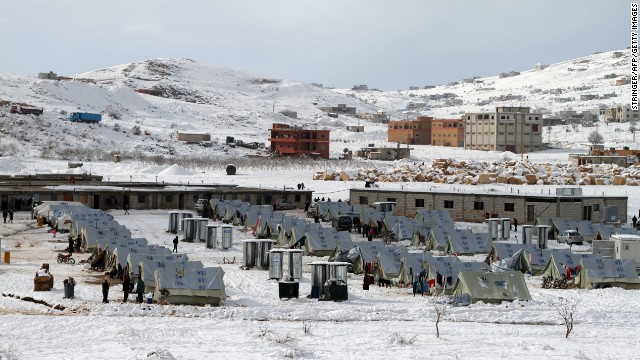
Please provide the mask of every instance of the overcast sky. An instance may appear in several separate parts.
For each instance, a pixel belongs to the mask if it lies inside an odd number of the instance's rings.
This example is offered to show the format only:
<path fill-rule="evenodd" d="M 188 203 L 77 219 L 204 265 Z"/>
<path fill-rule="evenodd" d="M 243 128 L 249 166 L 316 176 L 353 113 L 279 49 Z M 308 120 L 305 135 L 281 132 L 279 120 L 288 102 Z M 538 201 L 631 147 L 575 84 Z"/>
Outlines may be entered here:
<path fill-rule="evenodd" d="M 158 57 L 188 58 L 261 75 L 339 87 L 364 84 L 386 90 L 445 83 L 468 77 L 496 75 L 500 72 L 531 69 L 536 63 L 552 63 L 587 55 L 597 51 L 619 50 L 630 46 L 630 1 L 486 0 L 451 1 L 411 0 L 190 0 L 186 1 L 142 0 L 81 1 L 71 0 L 0 0 L 0 73 L 35 74 L 52 70 L 65 76 L 111 66 Z"/>

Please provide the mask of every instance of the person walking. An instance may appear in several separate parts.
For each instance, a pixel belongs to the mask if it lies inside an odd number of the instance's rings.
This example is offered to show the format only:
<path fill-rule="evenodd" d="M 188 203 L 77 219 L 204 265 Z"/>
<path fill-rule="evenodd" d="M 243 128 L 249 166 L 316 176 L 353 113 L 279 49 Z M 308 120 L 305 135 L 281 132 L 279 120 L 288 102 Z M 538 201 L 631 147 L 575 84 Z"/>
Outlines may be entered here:
<path fill-rule="evenodd" d="M 9 212 L 9 222 L 12 223 L 13 223 L 14 212 L 12 207 L 11 209 L 10 207 Z"/>
<path fill-rule="evenodd" d="M 110 285 L 107 279 L 108 273 L 107 274 L 106 272 L 105 277 L 102 283 L 102 289 L 103 299 L 103 303 L 108 303 L 108 294 Z"/>
<path fill-rule="evenodd" d="M 368 241 L 372 241 L 373 236 L 374 234 L 374 230 L 373 228 L 369 228 L 368 237 Z"/>
<path fill-rule="evenodd" d="M 68 241 L 69 251 L 69 255 L 72 255 L 73 253 L 74 245 L 74 241 L 72 236 L 69 236 Z"/>
<path fill-rule="evenodd" d="M 6 209 L 3 209 L 3 215 L 4 223 L 8 222 L 7 221 L 7 219 L 8 213 Z"/>
<path fill-rule="evenodd" d="M 124 214 L 129 214 L 129 208 L 128 204 L 125 204 L 124 207 L 124 212 L 125 210 Z"/>
<path fill-rule="evenodd" d="M 137 297 L 137 302 L 139 303 L 143 303 L 143 296 L 145 289 L 145 284 L 142 278 L 140 278 L 137 283 L 136 291 Z"/>
<path fill-rule="evenodd" d="M 636 224 L 638 220 L 636 216 L 634 215 L 632 219 L 633 226 L 635 229 L 636 225 Z"/>
<path fill-rule="evenodd" d="M 177 254 L 178 238 L 178 237 L 177 234 L 173 240 L 173 252 L 176 252 Z"/>
<path fill-rule="evenodd" d="M 123 303 L 126 303 L 128 300 L 129 292 L 131 288 L 131 282 L 130 277 L 128 273 L 125 273 L 122 285 L 123 287 L 124 294 L 124 298 Z"/>
<path fill-rule="evenodd" d="M 514 231 L 517 231 L 518 223 L 518 222 L 517 218 L 514 218 L 513 221 L 514 227 Z"/>

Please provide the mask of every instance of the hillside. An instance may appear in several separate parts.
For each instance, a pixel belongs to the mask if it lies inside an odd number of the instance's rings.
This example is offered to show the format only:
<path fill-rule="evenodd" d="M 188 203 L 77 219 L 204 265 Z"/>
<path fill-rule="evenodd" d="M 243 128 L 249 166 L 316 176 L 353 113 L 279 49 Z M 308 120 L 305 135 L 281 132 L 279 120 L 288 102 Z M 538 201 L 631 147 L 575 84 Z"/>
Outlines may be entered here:
<path fill-rule="evenodd" d="M 476 79 L 471 83 L 440 86 L 428 89 L 395 92 L 332 90 L 286 80 L 268 78 L 185 59 L 155 59 L 126 64 L 75 75 L 72 81 L 41 80 L 31 76 L 0 74 L 0 131 L 3 135 L 0 145 L 3 154 L 34 157 L 90 159 L 106 159 L 110 152 L 121 151 L 151 155 L 220 155 L 243 156 L 254 154 L 262 151 L 227 147 L 223 144 L 226 136 L 233 136 L 246 142 L 266 143 L 272 122 L 296 123 L 331 129 L 331 153 L 337 157 L 345 147 L 355 149 L 369 143 L 386 144 L 386 126 L 340 115 L 339 119 L 329 118 L 318 107 L 342 103 L 356 107 L 359 112 L 387 111 L 396 119 L 411 116 L 406 109 L 408 102 L 425 102 L 427 107 L 418 111 L 424 115 L 453 117 L 469 111 L 490 110 L 497 106 L 525 105 L 553 112 L 569 109 L 588 109 L 628 102 L 630 85 L 614 86 L 615 79 L 604 79 L 607 74 L 626 75 L 631 50 L 592 55 L 551 65 L 543 70 L 526 70 L 516 76 L 504 78 L 496 76 Z M 567 137 L 568 128 L 557 127 L 545 135 L 545 141 L 559 147 L 583 148 L 589 131 L 582 131 Z M 174 135 L 176 130 L 195 133 L 211 133 L 215 144 L 209 148 L 177 141 Z M 103 113 L 103 121 L 98 125 L 72 123 L 67 120 L 68 113 L 77 111 Z M 10 103 L 25 103 L 44 108 L 43 116 L 9 114 Z M 605 141 L 616 145 L 628 143 L 619 139 L 626 128 L 617 125 L 605 130 Z M 580 101 L 582 94 L 615 94 L 609 99 Z M 365 133 L 352 133 L 344 130 L 344 125 L 354 125 L 360 123 L 366 126 Z M 162 92 L 163 98 L 139 93 L 135 89 L 154 89 Z M 298 119 L 291 119 L 277 113 L 286 109 L 298 112 Z M 501 95 L 515 97 L 520 100 L 496 101 Z M 450 99 L 424 100 L 447 93 Z M 423 151 L 429 154 L 429 147 L 415 151 L 419 158 Z M 139 127 L 140 135 L 134 135 L 133 127 Z"/>

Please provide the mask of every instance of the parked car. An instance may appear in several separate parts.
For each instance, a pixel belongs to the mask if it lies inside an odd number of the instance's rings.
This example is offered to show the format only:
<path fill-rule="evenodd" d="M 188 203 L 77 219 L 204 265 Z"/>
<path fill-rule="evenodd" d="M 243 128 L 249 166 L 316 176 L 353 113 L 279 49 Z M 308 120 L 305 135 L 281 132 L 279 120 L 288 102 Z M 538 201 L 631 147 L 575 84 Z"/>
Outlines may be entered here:
<path fill-rule="evenodd" d="M 283 199 L 276 202 L 276 210 L 288 210 L 297 209 L 297 207 L 293 204 L 288 201 Z"/>
<path fill-rule="evenodd" d="M 558 243 L 577 244 L 579 245 L 583 243 L 583 238 L 581 234 L 577 231 L 575 230 L 566 230 L 559 235 L 557 239 Z"/>
<path fill-rule="evenodd" d="M 338 231 L 347 231 L 351 232 L 352 226 L 353 226 L 353 222 L 352 217 L 353 219 L 354 214 L 342 214 L 332 219 L 332 227 L 333 227 Z"/>
<path fill-rule="evenodd" d="M 195 205 L 195 210 L 198 212 L 202 212 L 203 210 L 204 204 L 209 200 L 205 199 L 198 199 Z"/>

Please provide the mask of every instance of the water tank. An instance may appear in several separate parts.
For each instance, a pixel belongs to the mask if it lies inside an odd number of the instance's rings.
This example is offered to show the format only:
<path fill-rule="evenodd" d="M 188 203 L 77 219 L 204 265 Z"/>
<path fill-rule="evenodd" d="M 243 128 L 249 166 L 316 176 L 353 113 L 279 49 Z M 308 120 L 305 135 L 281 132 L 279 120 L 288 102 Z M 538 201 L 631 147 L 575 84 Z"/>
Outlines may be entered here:
<path fill-rule="evenodd" d="M 500 228 L 501 238 L 504 240 L 508 240 L 510 237 L 510 229 L 511 219 L 509 218 L 504 218 L 500 219 Z"/>
<path fill-rule="evenodd" d="M 183 220 L 187 218 L 192 218 L 193 216 L 194 215 L 190 212 L 186 212 L 182 211 L 178 213 L 178 230 L 177 228 L 178 233 L 182 233 L 184 231 L 183 224 Z"/>
<path fill-rule="evenodd" d="M 533 225 L 522 225 L 522 244 L 531 244 L 533 243 L 532 239 L 533 235 Z"/>
<path fill-rule="evenodd" d="M 290 249 L 284 254 L 288 255 L 288 265 L 289 275 L 295 280 L 300 280 L 302 272 L 302 249 Z"/>
<path fill-rule="evenodd" d="M 178 216 L 180 212 L 176 211 L 170 211 L 169 214 L 169 221 L 167 231 L 171 233 L 177 233 L 178 229 L 178 221 L 179 217 Z"/>
<path fill-rule="evenodd" d="M 264 269 L 269 267 L 269 252 L 273 246 L 274 240 L 258 240 L 257 245 L 257 254 L 256 265 Z"/>
<path fill-rule="evenodd" d="M 499 227 L 498 227 L 500 219 L 496 218 L 491 218 L 487 219 L 489 234 L 491 235 L 491 239 L 494 240 L 498 239 L 499 235 Z"/>
<path fill-rule="evenodd" d="M 232 225 L 222 225 L 220 226 L 221 230 L 222 248 L 226 250 L 232 247 L 233 228 Z"/>
<path fill-rule="evenodd" d="M 212 248 L 216 248 L 217 246 L 217 235 L 218 225 L 207 225 L 206 247 L 210 249 Z"/>
<path fill-rule="evenodd" d="M 348 284 L 347 283 L 347 276 L 348 272 L 347 269 L 348 263 L 344 262 L 333 262 L 329 264 L 330 274 L 330 279 L 335 280 L 339 282 L 344 285 Z"/>
<path fill-rule="evenodd" d="M 280 280 L 283 276 L 284 249 L 272 249 L 269 253 L 269 279 L 275 279 Z"/>
<path fill-rule="evenodd" d="M 243 261 L 242 266 L 245 268 L 253 268 L 256 264 L 256 257 L 257 241 L 252 239 L 248 240 L 242 240 L 243 254 Z"/>
<path fill-rule="evenodd" d="M 186 218 L 182 220 L 182 240 L 187 241 L 192 241 L 195 239 L 196 233 L 196 223 L 194 218 Z"/>
<path fill-rule="evenodd" d="M 319 295 L 322 293 L 324 284 L 328 277 L 328 269 L 326 260 L 317 262 L 310 263 L 311 267 L 311 293 L 310 298 L 319 298 Z"/>
<path fill-rule="evenodd" d="M 196 240 L 201 242 L 205 242 L 207 237 L 207 231 L 208 219 L 204 218 L 195 218 L 195 223 L 196 234 L 194 238 L 194 240 Z"/>
<path fill-rule="evenodd" d="M 548 233 L 551 227 L 546 225 L 536 225 L 535 228 L 537 239 L 538 248 L 542 249 L 546 249 L 547 247 Z"/>

